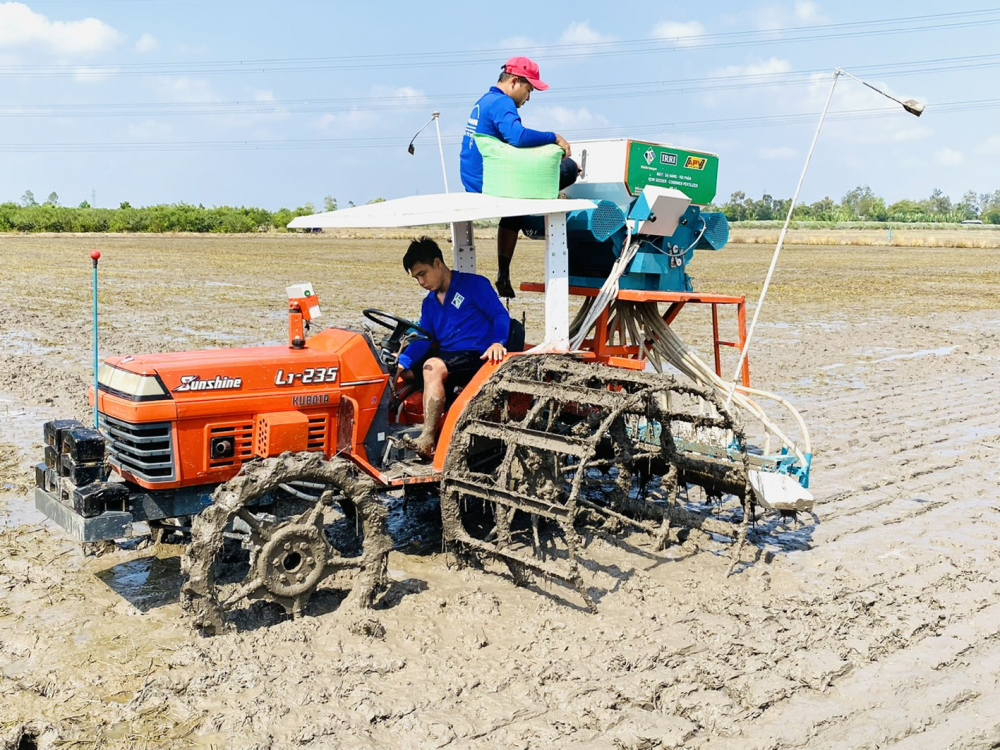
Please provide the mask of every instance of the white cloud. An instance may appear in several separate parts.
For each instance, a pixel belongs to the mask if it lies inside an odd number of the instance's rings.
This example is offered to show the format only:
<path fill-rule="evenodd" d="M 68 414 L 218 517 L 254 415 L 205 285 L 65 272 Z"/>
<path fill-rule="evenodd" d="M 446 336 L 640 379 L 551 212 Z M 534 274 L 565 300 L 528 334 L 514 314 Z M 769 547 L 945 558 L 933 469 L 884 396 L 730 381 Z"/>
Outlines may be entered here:
<path fill-rule="evenodd" d="M 771 31 L 805 25 L 818 25 L 828 23 L 832 20 L 821 12 L 818 3 L 808 0 L 796 0 L 792 3 L 772 4 L 761 6 L 754 11 L 755 23 L 758 29 L 765 31 Z"/>
<path fill-rule="evenodd" d="M 948 167 L 959 166 L 965 163 L 965 158 L 962 153 L 950 148 L 945 148 L 933 153 L 934 160 L 938 165 Z"/>
<path fill-rule="evenodd" d="M 796 0 L 794 10 L 794 15 L 796 19 L 804 23 L 815 24 L 826 23 L 829 19 L 820 12 L 818 4 L 809 0 Z"/>
<path fill-rule="evenodd" d="M 606 42 L 617 41 L 615 36 L 600 33 L 594 30 L 585 22 L 574 22 L 563 33 L 557 44 L 568 45 L 574 44 L 585 46 Z"/>
<path fill-rule="evenodd" d="M 252 94 L 252 100 L 262 105 L 261 109 L 266 111 L 255 111 L 250 118 L 253 121 L 263 122 L 285 120 L 291 116 L 286 107 L 277 103 L 273 92 L 266 90 L 255 90 Z"/>
<path fill-rule="evenodd" d="M 423 90 L 407 86 L 399 87 L 376 85 L 370 91 L 370 97 L 384 100 L 375 107 L 355 107 L 346 111 L 325 113 L 312 121 L 311 127 L 322 131 L 344 133 L 363 130 L 368 131 L 385 125 L 387 121 L 385 109 L 394 109 L 412 111 L 432 107 L 432 103 Z M 413 119 L 414 130 L 426 121 L 427 113 L 422 113 Z"/>
<path fill-rule="evenodd" d="M 891 141 L 899 143 L 906 143 L 926 139 L 932 135 L 932 130 L 927 127 L 915 123 L 902 127 L 896 127 L 892 132 L 890 136 Z"/>
<path fill-rule="evenodd" d="M 28 6 L 18 2 L 0 3 L 0 48 L 35 48 L 57 55 L 86 55 L 113 49 L 123 38 L 122 34 L 107 24 L 95 18 L 67 22 L 50 20 L 47 16 L 32 11 Z"/>
<path fill-rule="evenodd" d="M 744 65 L 732 65 L 721 68 L 714 72 L 712 76 L 747 76 L 770 75 L 791 72 L 792 66 L 790 61 L 777 58 L 769 58 L 771 59 L 751 62 Z"/>
<path fill-rule="evenodd" d="M 353 109 L 347 112 L 323 114 L 312 123 L 312 127 L 319 130 L 328 132 L 335 131 L 340 133 L 360 130 L 369 130 L 383 120 L 378 112 L 372 110 L 358 109 Z"/>
<path fill-rule="evenodd" d="M 795 157 L 797 153 L 796 150 L 790 147 L 782 147 L 766 148 L 759 149 L 759 157 L 765 160 L 786 160 Z"/>
<path fill-rule="evenodd" d="M 696 38 L 705 34 L 706 30 L 703 24 L 699 21 L 681 22 L 668 22 L 659 23 L 654 29 L 651 36 L 673 42 L 679 46 L 696 46 L 701 42 Z"/>
<path fill-rule="evenodd" d="M 782 95 L 783 89 L 777 91 L 764 89 L 758 84 L 767 84 L 766 79 L 758 82 L 739 82 L 740 88 L 734 89 L 731 83 L 726 89 L 703 92 L 699 97 L 707 107 L 732 106 L 735 99 L 757 102 L 764 98 L 774 101 Z M 777 58 L 771 58 L 767 60 L 755 60 L 742 65 L 730 65 L 711 71 L 710 77 L 746 77 L 779 75 L 793 71 L 790 61 Z M 775 81 L 774 86 L 780 85 L 780 81 Z"/>
<path fill-rule="evenodd" d="M 160 46 L 159 41 L 149 33 L 143 33 L 137 41 L 134 48 L 137 53 L 144 54 L 158 50 Z"/>
<path fill-rule="evenodd" d="M 1000 135 L 994 135 L 989 138 L 980 145 L 976 150 L 978 154 L 993 155 L 1000 155 Z"/>
<path fill-rule="evenodd" d="M 584 107 L 574 109 L 558 106 L 542 106 L 532 109 L 525 124 L 528 127 L 538 130 L 557 130 L 564 129 L 568 130 L 585 127 L 602 127 L 607 126 L 611 123 L 604 117 L 594 114 Z"/>
<path fill-rule="evenodd" d="M 774 31 L 786 27 L 788 23 L 786 9 L 775 5 L 769 5 L 758 8 L 754 13 L 755 19 L 755 24 L 758 30 L 767 31 Z"/>
<path fill-rule="evenodd" d="M 156 84 L 162 93 L 172 101 L 179 102 L 217 102 L 222 101 L 222 97 L 217 94 L 210 83 L 206 80 L 185 76 L 165 77 L 158 80 Z"/>
<path fill-rule="evenodd" d="M 502 49 L 516 50 L 516 54 L 528 55 L 529 52 L 537 48 L 538 42 L 524 35 L 518 35 L 505 38 L 499 42 L 497 46 Z"/>
<path fill-rule="evenodd" d="M 103 81 L 109 76 L 117 72 L 117 68 L 90 68 L 83 66 L 73 68 L 73 76 L 74 80 L 84 83 L 95 83 Z"/>
<path fill-rule="evenodd" d="M 427 100 L 424 90 L 407 87 L 396 88 L 392 92 L 392 96 L 397 100 L 409 104 L 425 103 Z"/>

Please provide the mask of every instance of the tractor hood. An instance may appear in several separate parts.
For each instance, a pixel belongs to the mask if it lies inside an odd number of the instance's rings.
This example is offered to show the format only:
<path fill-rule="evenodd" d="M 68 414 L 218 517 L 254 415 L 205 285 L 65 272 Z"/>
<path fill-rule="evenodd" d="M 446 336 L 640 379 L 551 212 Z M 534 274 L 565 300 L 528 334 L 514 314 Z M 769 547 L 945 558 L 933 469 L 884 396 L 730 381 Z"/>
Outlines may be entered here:
<path fill-rule="evenodd" d="M 327 329 L 309 339 L 305 348 L 297 349 L 285 345 L 247 348 L 221 349 L 110 357 L 106 359 L 99 374 L 100 391 L 132 401 L 149 401 L 173 399 L 179 401 L 285 393 L 321 392 L 384 381 L 387 377 L 366 337 L 359 333 L 337 329 Z"/>

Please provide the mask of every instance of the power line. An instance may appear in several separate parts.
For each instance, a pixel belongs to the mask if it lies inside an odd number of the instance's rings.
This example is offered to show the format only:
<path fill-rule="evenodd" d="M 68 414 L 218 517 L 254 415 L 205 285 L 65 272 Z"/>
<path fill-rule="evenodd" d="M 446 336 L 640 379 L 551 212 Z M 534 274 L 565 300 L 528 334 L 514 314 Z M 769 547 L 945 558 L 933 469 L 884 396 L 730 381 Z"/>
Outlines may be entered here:
<path fill-rule="evenodd" d="M 356 138 L 227 140 L 132 143 L 124 142 L 57 143 L 17 143 L 0 144 L 0 153 L 114 153 L 251 150 L 354 149 L 373 148 L 384 149 L 405 148 L 406 138 L 390 137 L 362 137 Z M 567 131 L 572 140 L 622 136 L 636 136 L 648 133 L 662 133 L 666 130 L 696 129 L 700 132 L 710 130 L 770 128 L 814 121 L 819 113 L 809 112 L 779 115 L 744 117 L 725 120 L 695 120 L 625 125 Z M 1000 108 L 1000 99 L 983 99 L 948 102 L 928 107 L 927 114 L 937 115 Z M 895 115 L 900 111 L 895 107 L 887 108 L 846 110 L 829 114 L 829 120 L 848 121 L 878 119 Z M 449 136 L 443 140 L 451 146 L 460 141 L 460 136 Z"/>
<path fill-rule="evenodd" d="M 345 112 L 360 109 L 372 110 L 417 111 L 432 105 L 442 110 L 465 106 L 480 93 L 424 94 L 406 97 L 395 96 L 320 98 L 279 100 L 162 102 L 75 104 L 0 105 L 0 118 L 61 117 L 193 116 L 268 115 Z M 639 98 L 654 95 L 675 95 L 739 89 L 803 86 L 814 82 L 815 76 L 829 74 L 829 70 L 809 70 L 723 76 L 708 76 L 684 79 L 570 87 L 546 94 L 545 103 L 554 104 L 583 101 Z M 890 78 L 996 67 L 1000 65 L 1000 53 L 863 66 L 849 66 L 861 75 Z"/>
<path fill-rule="evenodd" d="M 626 56 L 694 49 L 698 50 L 808 42 L 880 35 L 931 32 L 1000 24 L 1000 7 L 981 10 L 899 17 L 857 22 L 706 34 L 683 37 L 662 37 L 601 42 L 584 45 L 571 44 L 541 46 L 534 48 L 548 61 L 610 56 Z M 78 76 L 82 70 L 107 77 L 321 72 L 334 70 L 379 69 L 486 64 L 496 62 L 501 54 L 510 52 L 509 47 L 487 50 L 343 56 L 307 58 L 279 58 L 165 63 L 123 63 L 85 66 L 61 65 L 43 66 L 12 65 L 0 66 L 0 77 L 18 77 L 25 78 Z"/>

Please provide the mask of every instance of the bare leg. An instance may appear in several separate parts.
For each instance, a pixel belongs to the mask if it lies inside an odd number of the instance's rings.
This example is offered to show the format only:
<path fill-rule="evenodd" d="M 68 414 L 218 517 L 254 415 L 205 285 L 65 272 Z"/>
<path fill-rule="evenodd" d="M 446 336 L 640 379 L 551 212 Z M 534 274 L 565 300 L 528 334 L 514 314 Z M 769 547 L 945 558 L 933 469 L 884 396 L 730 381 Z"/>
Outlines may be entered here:
<path fill-rule="evenodd" d="M 440 358 L 431 358 L 423 365 L 424 387 L 423 395 L 424 423 L 420 436 L 416 439 L 414 449 L 423 455 L 428 456 L 433 454 L 436 438 L 436 430 L 445 406 L 445 384 L 448 373 L 445 363 Z"/>
<path fill-rule="evenodd" d="M 518 238 L 519 230 L 506 227 L 499 227 L 497 233 L 498 266 L 499 270 L 495 286 L 500 297 L 514 298 L 515 294 L 510 281 L 510 269 Z"/>

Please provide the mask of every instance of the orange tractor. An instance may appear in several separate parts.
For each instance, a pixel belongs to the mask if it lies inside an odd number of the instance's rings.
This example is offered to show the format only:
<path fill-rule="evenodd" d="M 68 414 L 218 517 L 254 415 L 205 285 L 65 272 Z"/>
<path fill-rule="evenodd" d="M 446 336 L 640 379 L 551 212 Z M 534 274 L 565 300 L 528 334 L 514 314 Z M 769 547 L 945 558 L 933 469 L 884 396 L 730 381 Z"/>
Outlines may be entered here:
<path fill-rule="evenodd" d="M 45 425 L 46 461 L 36 467 L 36 506 L 82 542 L 130 537 L 134 522 L 146 522 L 155 538 L 189 534 L 182 601 L 204 633 L 217 633 L 248 600 L 266 599 L 299 616 L 318 587 L 348 588 L 356 604 L 371 604 L 383 582 L 390 543 L 384 494 L 420 485 L 440 498 L 444 545 L 464 562 L 502 562 L 518 583 L 536 574 L 568 585 L 592 608 L 594 602 L 579 565 L 584 533 L 645 533 L 658 550 L 696 529 L 733 538 L 735 565 L 755 514 L 809 510 L 807 486 L 810 457 L 806 427 L 783 399 L 772 399 L 792 414 L 799 434 L 789 438 L 759 403 L 771 396 L 750 388 L 748 368 L 734 387 L 720 380 L 719 347 L 744 341 L 743 298 L 695 294 L 684 270 L 695 248 L 725 244 L 718 215 L 706 214 L 682 192 L 653 185 L 629 186 L 618 202 L 588 197 L 585 173 L 572 197 L 554 200 L 517 200 L 478 195 L 421 196 L 296 220 L 300 226 L 403 226 L 453 221 L 454 267 L 475 271 L 473 219 L 536 214 L 547 240 L 545 284 L 521 286 L 546 292 L 545 342 L 484 367 L 460 393 L 452 393 L 433 460 L 426 463 L 402 446 L 422 423 L 421 393 L 390 374 L 403 347 L 425 333 L 416 322 L 373 308 L 363 312 L 385 335 L 331 328 L 305 336 L 320 307 L 308 284 L 290 288 L 288 345 L 109 357 L 99 369 L 97 391 L 91 390 L 99 431 L 65 419 Z M 669 324 L 685 304 L 711 304 L 716 367 L 708 367 L 678 340 Z M 716 309 L 733 304 L 741 315 L 739 341 L 720 341 Z M 575 319 L 570 319 L 570 295 L 584 299 Z"/>

